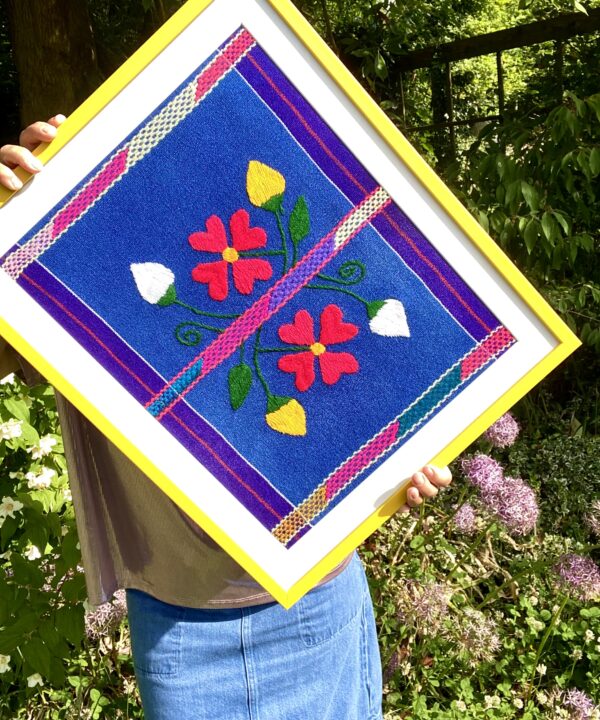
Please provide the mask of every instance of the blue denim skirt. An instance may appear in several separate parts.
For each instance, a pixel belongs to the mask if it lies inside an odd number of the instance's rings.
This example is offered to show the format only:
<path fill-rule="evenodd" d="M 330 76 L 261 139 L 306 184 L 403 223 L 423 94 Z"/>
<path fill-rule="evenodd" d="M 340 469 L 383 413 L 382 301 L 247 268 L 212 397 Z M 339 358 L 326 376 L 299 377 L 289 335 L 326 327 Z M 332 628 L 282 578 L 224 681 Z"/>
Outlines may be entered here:
<path fill-rule="evenodd" d="M 382 681 L 380 661 L 371 600 L 362 566 L 356 554 L 346 569 L 331 581 L 313 590 L 287 611 L 275 603 L 247 608 L 200 610 L 166 604 L 140 591 L 128 589 L 127 598 L 134 664 L 146 720 L 381 720 Z"/>

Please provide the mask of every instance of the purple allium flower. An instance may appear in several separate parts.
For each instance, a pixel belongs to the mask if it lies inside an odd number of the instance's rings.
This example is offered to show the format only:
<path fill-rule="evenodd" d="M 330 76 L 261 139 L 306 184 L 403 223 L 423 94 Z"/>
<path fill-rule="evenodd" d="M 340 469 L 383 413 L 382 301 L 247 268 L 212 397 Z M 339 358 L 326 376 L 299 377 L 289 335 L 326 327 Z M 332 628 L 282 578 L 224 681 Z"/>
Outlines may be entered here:
<path fill-rule="evenodd" d="M 476 531 L 477 523 L 477 517 L 473 506 L 469 503 L 464 503 L 455 514 L 453 519 L 453 523 L 457 530 L 465 534 L 470 535 Z"/>
<path fill-rule="evenodd" d="M 600 500 L 596 500 L 591 503 L 589 512 L 585 515 L 584 519 L 587 526 L 594 535 L 600 537 Z"/>
<path fill-rule="evenodd" d="M 126 598 L 124 590 L 116 590 L 111 601 L 104 603 L 85 615 L 85 628 L 88 639 L 95 641 L 114 632 L 125 617 L 127 612 L 126 605 Z"/>
<path fill-rule="evenodd" d="M 536 497 L 532 488 L 520 478 L 505 477 L 501 486 L 489 491 L 482 492 L 482 498 L 486 504 L 497 516 L 511 534 L 519 536 L 529 534 L 535 527 L 539 514 L 539 509 Z"/>
<path fill-rule="evenodd" d="M 563 696 L 563 703 L 565 708 L 569 710 L 569 717 L 575 720 L 589 720 L 596 708 L 595 704 L 587 694 L 580 690 L 572 688 L 565 692 Z"/>
<path fill-rule="evenodd" d="M 401 658 L 399 650 L 395 650 L 393 654 L 384 670 L 383 675 L 383 684 L 387 683 L 393 676 L 400 666 Z"/>
<path fill-rule="evenodd" d="M 496 447 L 503 448 L 513 445 L 520 432 L 520 426 L 510 412 L 506 413 L 494 423 L 488 429 L 483 436 Z"/>
<path fill-rule="evenodd" d="M 470 458 L 463 459 L 461 464 L 462 470 L 469 482 L 480 490 L 482 493 L 493 492 L 502 486 L 504 477 L 502 466 L 495 460 L 491 457 L 483 454 L 478 454 Z"/>
<path fill-rule="evenodd" d="M 594 600 L 600 598 L 600 569 L 591 558 L 571 553 L 567 553 L 559 558 L 558 562 L 552 567 L 557 578 L 559 586 L 575 598 L 584 601 Z"/>
<path fill-rule="evenodd" d="M 470 664 L 475 665 L 483 661 L 491 661 L 500 648 L 501 644 L 497 630 L 497 626 L 494 620 L 480 611 L 466 606 L 458 617 L 457 621 L 447 628 L 444 635 L 456 643 L 458 649 L 468 660 Z"/>
<path fill-rule="evenodd" d="M 453 593 L 449 586 L 442 583 L 425 583 L 414 580 L 407 580 L 397 596 L 398 606 L 398 618 L 407 624 L 416 627 L 424 635 L 435 635 L 439 629 L 448 612 L 448 606 Z"/>

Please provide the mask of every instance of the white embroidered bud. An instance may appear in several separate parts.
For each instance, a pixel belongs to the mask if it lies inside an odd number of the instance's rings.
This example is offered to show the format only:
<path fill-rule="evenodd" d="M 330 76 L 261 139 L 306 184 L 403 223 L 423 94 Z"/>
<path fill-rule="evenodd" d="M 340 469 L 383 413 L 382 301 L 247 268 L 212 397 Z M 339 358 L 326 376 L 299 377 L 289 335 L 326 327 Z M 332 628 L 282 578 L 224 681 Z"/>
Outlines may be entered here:
<path fill-rule="evenodd" d="M 379 335 L 389 337 L 410 337 L 410 330 L 408 324 L 405 310 L 402 302 L 396 299 L 387 299 L 384 301 L 374 301 L 368 304 L 367 310 L 370 320 L 369 325 L 372 332 Z"/>
<path fill-rule="evenodd" d="M 130 267 L 138 290 L 143 299 L 149 303 L 155 305 L 170 305 L 176 300 L 176 294 L 174 284 L 174 274 L 170 269 L 159 263 L 148 262 L 144 263 L 133 263 Z"/>

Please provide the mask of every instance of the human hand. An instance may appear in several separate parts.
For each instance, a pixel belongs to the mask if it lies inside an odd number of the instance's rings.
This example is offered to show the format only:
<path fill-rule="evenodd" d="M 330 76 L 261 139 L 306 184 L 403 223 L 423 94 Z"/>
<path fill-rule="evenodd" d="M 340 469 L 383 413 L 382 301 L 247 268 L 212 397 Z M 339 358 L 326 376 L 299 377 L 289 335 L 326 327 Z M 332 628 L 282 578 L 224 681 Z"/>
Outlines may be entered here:
<path fill-rule="evenodd" d="M 449 486 L 452 480 L 452 475 L 450 469 L 446 466 L 442 468 L 431 465 L 427 465 L 420 471 L 412 475 L 409 487 L 407 491 L 407 502 L 400 508 L 400 512 L 408 512 L 410 508 L 418 506 L 422 504 L 424 498 L 431 498 L 436 496 L 441 488 Z"/>
<path fill-rule="evenodd" d="M 49 142 L 56 136 L 57 129 L 65 119 L 64 115 L 58 114 L 46 122 L 37 122 L 30 125 L 21 132 L 19 139 L 20 145 L 6 145 L 0 148 L 0 184 L 10 190 L 18 190 L 24 185 L 13 171 L 16 167 L 20 167 L 32 174 L 38 173 L 44 167 L 39 159 L 34 156 L 31 151 L 37 147 L 40 143 Z"/>

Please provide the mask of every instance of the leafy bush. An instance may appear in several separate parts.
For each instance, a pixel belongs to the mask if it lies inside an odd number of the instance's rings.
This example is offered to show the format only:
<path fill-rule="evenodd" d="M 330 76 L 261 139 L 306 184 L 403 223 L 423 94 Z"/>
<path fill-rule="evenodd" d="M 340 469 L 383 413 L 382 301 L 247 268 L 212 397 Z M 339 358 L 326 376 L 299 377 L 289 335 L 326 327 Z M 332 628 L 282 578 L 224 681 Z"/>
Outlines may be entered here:
<path fill-rule="evenodd" d="M 487 454 L 477 462 L 456 463 L 454 485 L 426 509 L 396 518 L 365 544 L 363 552 L 370 574 L 379 627 L 385 680 L 386 718 L 453 720 L 493 718 L 591 718 L 599 715 L 596 703 L 600 696 L 600 570 L 589 554 L 596 552 L 600 523 L 600 504 L 595 536 L 589 527 L 585 533 L 568 534 L 587 523 L 591 497 L 598 486 L 587 460 L 598 463 L 597 442 L 571 438 L 546 443 L 543 449 L 526 437 L 510 449 L 497 449 L 482 437 L 471 450 L 476 453 L 490 453 L 503 461 L 506 467 Z M 532 534 L 518 524 L 531 518 L 531 495 L 509 496 L 505 491 L 516 486 L 503 473 L 514 475 L 521 473 L 539 489 L 540 520 Z M 572 490 L 582 492 L 582 502 L 572 503 L 570 522 L 565 522 L 565 488 L 552 485 L 558 472 L 572 479 L 582 472 Z M 497 505 L 498 499 L 512 505 L 510 516 L 503 516 Z M 560 458 L 560 452 L 571 450 L 571 456 Z"/>
<path fill-rule="evenodd" d="M 98 614 L 89 614 L 86 622 L 84 616 L 85 585 L 53 389 L 45 384 L 30 388 L 13 375 L 0 383 L 0 605 L 0 717 L 13 720 L 32 717 L 29 711 L 36 711 L 35 717 L 53 720 L 72 718 L 129 717 L 139 704 L 133 697 L 133 674 L 126 638 L 120 628 L 106 625 L 100 638 L 97 633 Z"/>

